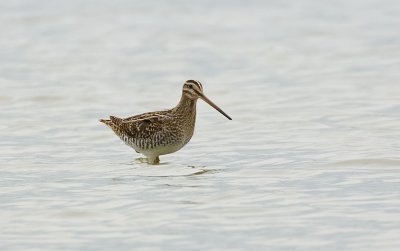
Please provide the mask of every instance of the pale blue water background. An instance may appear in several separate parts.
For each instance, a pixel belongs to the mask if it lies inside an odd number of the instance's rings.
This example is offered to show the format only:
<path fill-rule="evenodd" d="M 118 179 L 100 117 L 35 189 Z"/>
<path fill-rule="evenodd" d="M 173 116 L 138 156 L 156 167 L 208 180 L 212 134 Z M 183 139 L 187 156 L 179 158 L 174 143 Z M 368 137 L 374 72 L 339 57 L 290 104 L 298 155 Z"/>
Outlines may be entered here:
<path fill-rule="evenodd" d="M 110 1 L 13 1 L 0 1 L 0 250 L 400 250 L 400 2 L 392 0 L 336 1 Z M 173 107 L 179 99 L 182 85 L 186 79 L 196 79 L 202 82 L 207 95 L 234 118 L 231 122 L 203 102 L 199 102 L 196 132 L 191 142 L 181 151 L 161 158 L 163 165 L 153 167 L 134 160 L 139 156 L 126 146 L 107 128 L 97 121 L 110 115 L 124 116 Z"/>

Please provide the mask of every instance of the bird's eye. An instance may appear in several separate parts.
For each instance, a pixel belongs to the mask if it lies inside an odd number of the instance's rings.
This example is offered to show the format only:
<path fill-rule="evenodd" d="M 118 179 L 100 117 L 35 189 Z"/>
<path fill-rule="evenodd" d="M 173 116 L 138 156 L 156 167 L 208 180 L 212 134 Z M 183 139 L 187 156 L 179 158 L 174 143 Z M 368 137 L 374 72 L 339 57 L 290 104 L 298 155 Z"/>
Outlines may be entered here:
<path fill-rule="evenodd" d="M 193 89 L 193 86 L 192 85 L 188 85 L 188 88 Z"/>

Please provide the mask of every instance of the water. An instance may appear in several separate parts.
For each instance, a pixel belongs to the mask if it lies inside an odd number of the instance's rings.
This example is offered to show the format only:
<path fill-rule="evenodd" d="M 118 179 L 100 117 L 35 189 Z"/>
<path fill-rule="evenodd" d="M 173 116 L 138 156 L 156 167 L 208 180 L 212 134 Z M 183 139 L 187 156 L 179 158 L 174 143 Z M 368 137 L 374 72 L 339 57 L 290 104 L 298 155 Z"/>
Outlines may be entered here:
<path fill-rule="evenodd" d="M 127 1 L 29 1 L 15 0 L 0 3 L 0 172 L 0 250 L 399 250 L 400 246 L 400 119 L 400 32 L 400 4 L 395 0 L 337 1 Z M 199 79 L 203 84 L 206 94 L 233 117 L 231 122 L 200 100 L 195 135 L 184 149 L 174 154 L 161 157 L 162 166 L 149 166 L 135 159 L 140 156 L 127 147 L 97 119 L 113 115 L 122 117 L 172 107 L 179 101 L 182 83 L 187 79 Z"/>

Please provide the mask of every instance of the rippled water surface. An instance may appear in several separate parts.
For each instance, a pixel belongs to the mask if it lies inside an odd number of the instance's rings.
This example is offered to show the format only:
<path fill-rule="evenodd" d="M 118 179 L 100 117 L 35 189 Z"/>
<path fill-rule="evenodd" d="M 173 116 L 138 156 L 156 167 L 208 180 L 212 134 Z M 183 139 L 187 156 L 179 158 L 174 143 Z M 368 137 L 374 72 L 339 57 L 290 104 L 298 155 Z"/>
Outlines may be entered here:
<path fill-rule="evenodd" d="M 336 1 L 177 1 L 86 1 L 14 0 L 0 2 L 0 209 L 0 250 L 400 250 L 400 10 L 400 3 L 394 0 Z M 112 115 L 123 117 L 175 106 L 180 97 L 182 85 L 186 79 L 199 79 L 203 84 L 206 94 L 234 118 L 231 122 L 200 100 L 195 135 L 185 148 L 174 154 L 161 157 L 162 165 L 150 166 L 137 159 L 140 155 L 124 145 L 112 132 L 97 120 Z"/>

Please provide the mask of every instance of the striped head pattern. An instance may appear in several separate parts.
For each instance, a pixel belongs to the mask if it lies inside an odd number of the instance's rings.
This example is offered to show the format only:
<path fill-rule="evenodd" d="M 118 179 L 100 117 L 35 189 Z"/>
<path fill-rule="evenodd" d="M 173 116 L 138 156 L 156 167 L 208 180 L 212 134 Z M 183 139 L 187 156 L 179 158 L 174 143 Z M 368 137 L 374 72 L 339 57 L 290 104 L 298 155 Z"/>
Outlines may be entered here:
<path fill-rule="evenodd" d="M 222 114 L 229 119 L 232 120 L 230 116 L 228 116 L 225 112 L 209 99 L 207 98 L 203 92 L 203 88 L 201 83 L 199 81 L 193 80 L 188 80 L 184 83 L 183 88 L 183 95 L 192 100 L 196 100 L 199 98 L 203 100 Z"/>
<path fill-rule="evenodd" d="M 193 80 L 188 80 L 184 83 L 183 88 L 183 94 L 190 99 L 195 99 L 200 98 L 203 94 L 203 89 L 202 85 L 199 81 Z"/>

